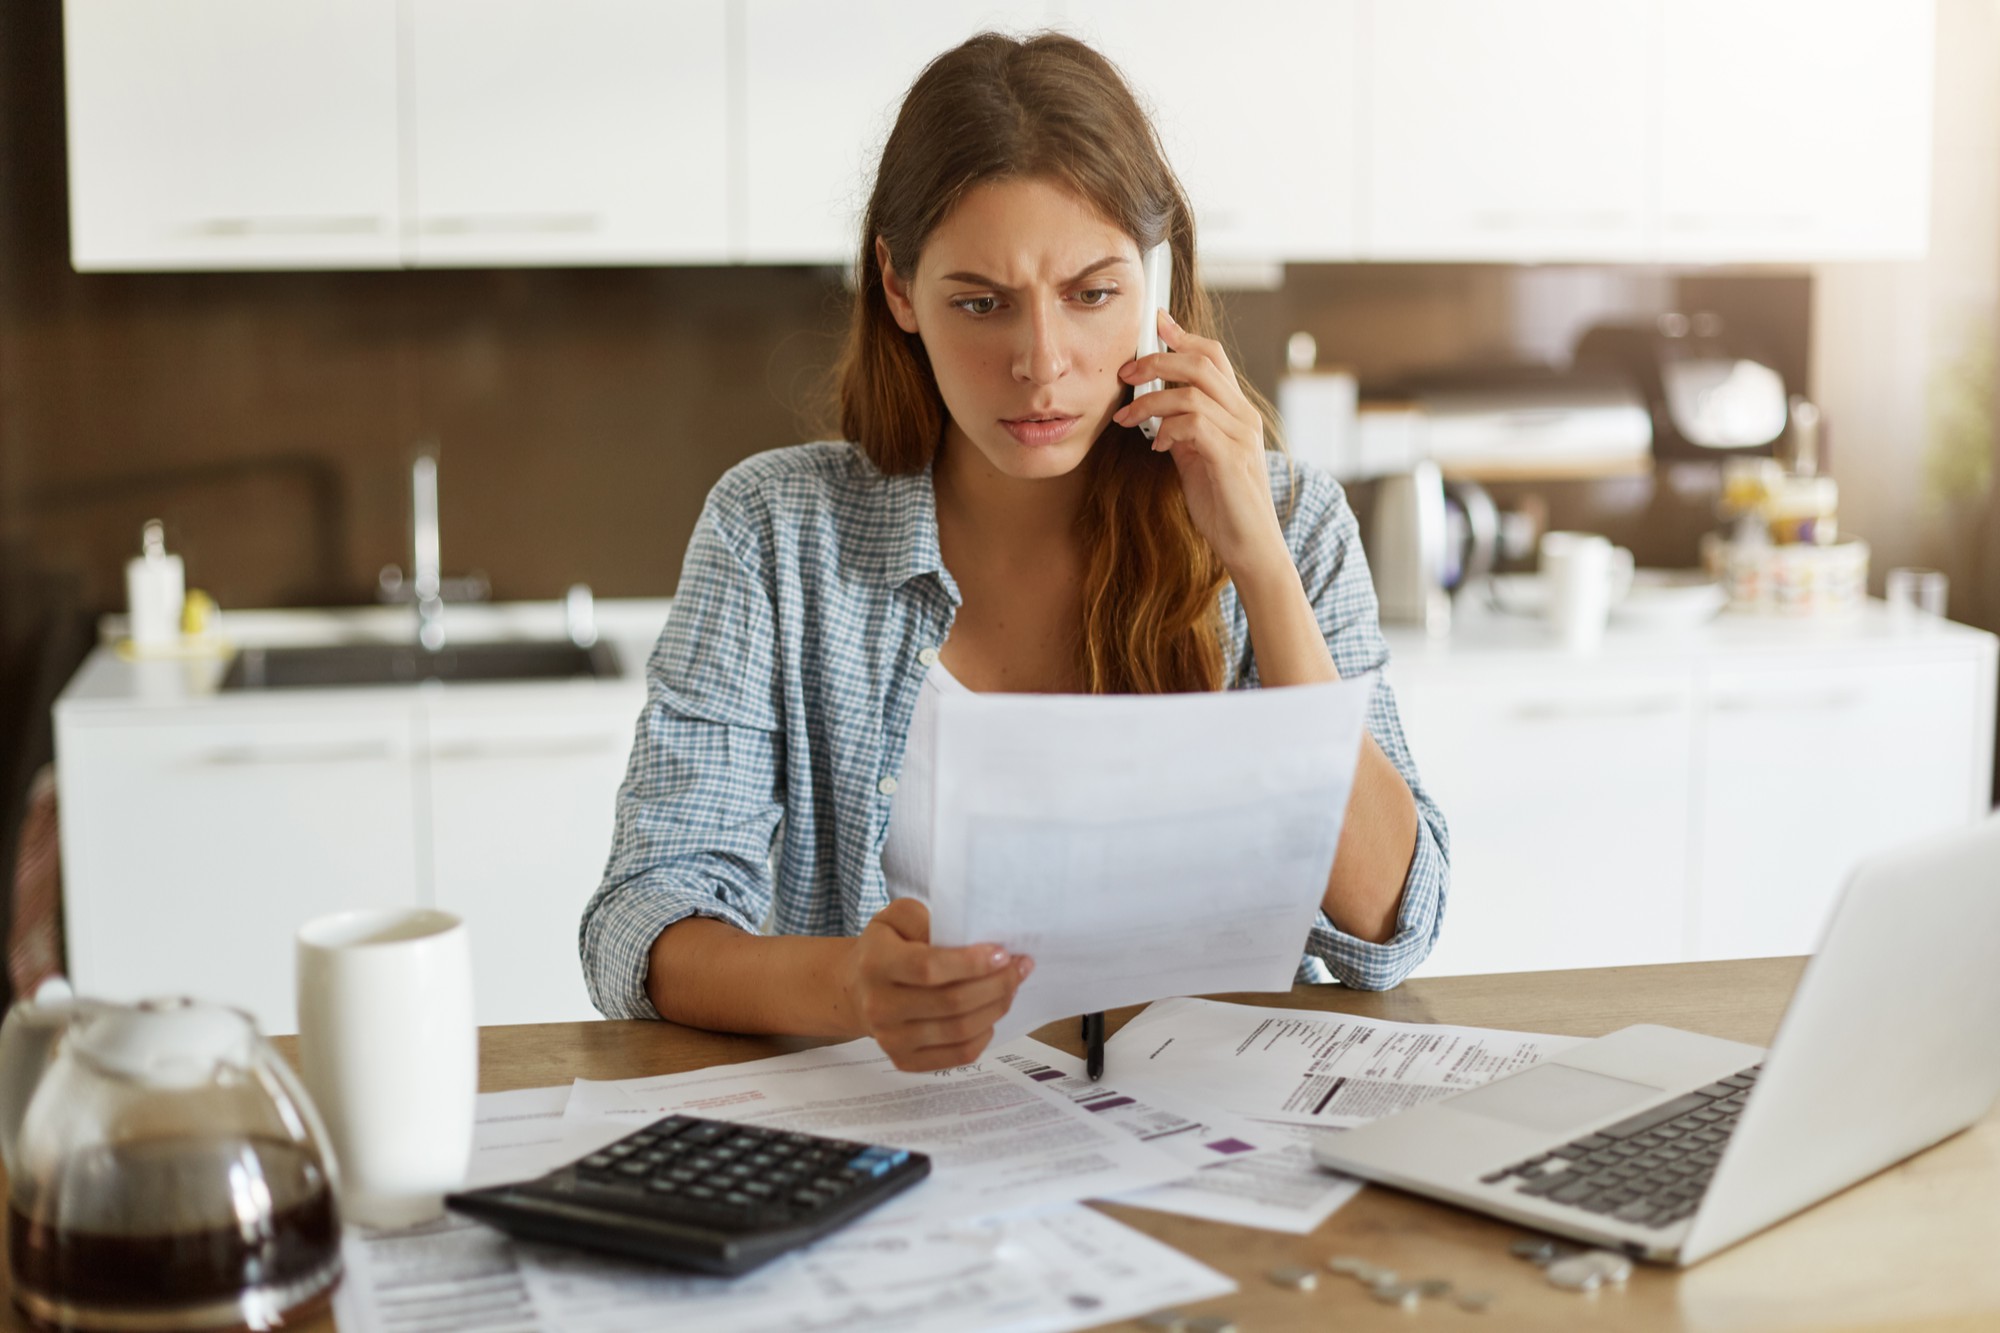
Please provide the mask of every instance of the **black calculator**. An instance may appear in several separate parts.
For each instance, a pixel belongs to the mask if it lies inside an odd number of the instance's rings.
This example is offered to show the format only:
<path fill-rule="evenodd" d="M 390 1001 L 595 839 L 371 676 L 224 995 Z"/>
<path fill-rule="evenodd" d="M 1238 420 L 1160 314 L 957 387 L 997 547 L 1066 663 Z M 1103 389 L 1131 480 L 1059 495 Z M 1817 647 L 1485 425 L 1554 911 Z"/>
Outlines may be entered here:
<path fill-rule="evenodd" d="M 446 1206 L 523 1238 L 569 1244 L 716 1274 L 740 1274 L 829 1233 L 926 1177 L 931 1169 L 927 1156 L 907 1150 L 676 1114 L 657 1121 L 569 1165 L 531 1181 L 446 1195 Z"/>

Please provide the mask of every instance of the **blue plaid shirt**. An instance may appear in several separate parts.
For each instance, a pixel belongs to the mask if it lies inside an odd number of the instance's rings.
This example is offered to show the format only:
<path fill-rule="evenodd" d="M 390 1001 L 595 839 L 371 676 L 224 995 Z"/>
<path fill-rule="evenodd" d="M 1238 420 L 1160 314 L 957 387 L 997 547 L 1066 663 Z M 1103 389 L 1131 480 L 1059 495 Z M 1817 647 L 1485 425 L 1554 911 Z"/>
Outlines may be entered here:
<path fill-rule="evenodd" d="M 648 695 L 617 804 L 613 846 L 602 884 L 586 906 L 580 930 L 581 959 L 592 1000 L 609 1018 L 658 1017 L 645 989 L 651 943 L 670 925 L 694 914 L 728 922 L 747 932 L 855 936 L 888 901 L 881 861 L 893 792 L 922 679 L 952 626 L 961 595 L 941 559 L 931 473 L 885 477 L 852 444 L 813 443 L 764 453 L 735 466 L 713 487 L 690 541 L 676 597 L 648 667 Z M 1357 526 L 1340 486 L 1326 474 L 1273 453 L 1268 462 L 1286 537 L 1341 676 L 1383 668 L 1387 656 Z M 1418 839 L 1392 939 L 1378 945 L 1341 932 L 1321 912 L 1305 943 L 1299 978 L 1386 990 L 1426 957 L 1439 928 L 1448 875 L 1448 837 L 1443 817 L 1419 783 L 1387 684 L 1377 683 L 1368 729 L 1413 791 L 1420 813 Z M 1257 683 L 1246 618 L 1232 587 L 1224 586 L 1222 605 L 1233 688 Z"/>

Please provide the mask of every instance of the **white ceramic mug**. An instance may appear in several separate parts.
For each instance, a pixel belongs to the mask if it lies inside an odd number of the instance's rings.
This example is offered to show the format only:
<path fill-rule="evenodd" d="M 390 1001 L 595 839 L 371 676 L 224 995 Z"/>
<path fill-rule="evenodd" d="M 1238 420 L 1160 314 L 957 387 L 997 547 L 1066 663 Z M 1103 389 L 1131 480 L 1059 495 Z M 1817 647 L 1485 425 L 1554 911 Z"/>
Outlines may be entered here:
<path fill-rule="evenodd" d="M 1547 619 L 1556 638 L 1571 651 L 1590 651 L 1601 643 L 1612 603 L 1629 591 L 1633 567 L 1630 551 L 1613 546 L 1607 538 L 1596 534 L 1561 531 L 1544 533 L 1539 545 L 1541 569 L 1546 592 Z"/>
<path fill-rule="evenodd" d="M 462 919 L 445 912 L 420 909 L 374 909 L 320 917 L 300 929 L 297 942 L 299 1041 L 304 1080 L 329 1130 L 340 1173 L 339 1201 L 346 1218 L 378 1227 L 406 1227 L 440 1215 L 443 1193 L 461 1186 L 471 1151 L 477 1089 L 477 1033 L 468 932 Z"/>

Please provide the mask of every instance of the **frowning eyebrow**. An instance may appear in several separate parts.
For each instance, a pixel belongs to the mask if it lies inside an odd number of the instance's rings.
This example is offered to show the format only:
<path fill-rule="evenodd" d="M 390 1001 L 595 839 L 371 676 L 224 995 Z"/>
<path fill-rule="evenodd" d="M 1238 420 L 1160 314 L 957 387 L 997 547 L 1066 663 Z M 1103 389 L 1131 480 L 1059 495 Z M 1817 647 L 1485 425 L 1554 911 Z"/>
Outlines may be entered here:
<path fill-rule="evenodd" d="M 941 281 L 966 283 L 1002 291 L 1012 291 L 1009 287 L 980 274 L 962 271 L 942 275 Z M 1108 267 L 1130 264 L 1129 260 L 1122 256 L 1113 255 L 1100 259 L 1061 283 L 1066 288 Z"/>

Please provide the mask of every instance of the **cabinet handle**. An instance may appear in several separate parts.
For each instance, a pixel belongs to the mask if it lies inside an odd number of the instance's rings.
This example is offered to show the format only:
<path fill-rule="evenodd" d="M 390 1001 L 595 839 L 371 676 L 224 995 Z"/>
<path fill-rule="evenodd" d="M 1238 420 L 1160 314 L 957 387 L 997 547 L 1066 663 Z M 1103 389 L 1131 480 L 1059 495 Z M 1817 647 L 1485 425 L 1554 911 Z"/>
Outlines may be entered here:
<path fill-rule="evenodd" d="M 603 218 L 593 214 L 522 214 L 518 215 L 436 215 L 419 219 L 419 232 L 430 235 L 575 235 L 603 231 Z"/>
<path fill-rule="evenodd" d="M 1767 712 L 1821 712 L 1845 710 L 1856 706 L 1865 700 L 1864 691 L 1851 689 L 1810 693 L 1758 695 L 1728 695 L 1716 697 L 1711 706 L 1713 712 L 1734 714 Z"/>
<path fill-rule="evenodd" d="M 595 736 L 591 737 L 566 737 L 543 740 L 484 741 L 451 742 L 433 746 L 429 754 L 435 761 L 451 761 L 505 758 L 558 758 L 612 753 L 628 742 L 626 737 Z"/>
<path fill-rule="evenodd" d="M 1471 215 L 1471 221 L 1477 229 L 1492 232 L 1510 232 L 1532 227 L 1549 228 L 1571 228 L 1579 230 L 1615 230 L 1633 224 L 1630 213 L 1615 211 L 1563 213 L 1539 213 L 1490 210 Z"/>
<path fill-rule="evenodd" d="M 186 229 L 196 235 L 213 238 L 350 236 L 386 234 L 386 219 L 362 215 L 327 215 L 292 217 L 217 217 L 198 220 Z"/>
<path fill-rule="evenodd" d="M 395 748 L 389 742 L 335 742 L 281 745 L 224 747 L 206 752 L 198 762 L 204 766 L 225 767 L 257 765 L 368 762 L 380 762 L 395 759 Z"/>
<path fill-rule="evenodd" d="M 1682 696 L 1675 694 L 1652 696 L 1634 699 L 1583 701 L 1544 701 L 1519 705 L 1513 711 L 1514 718 L 1525 721 L 1577 720 L 1653 716 L 1680 711 L 1685 706 Z"/>

